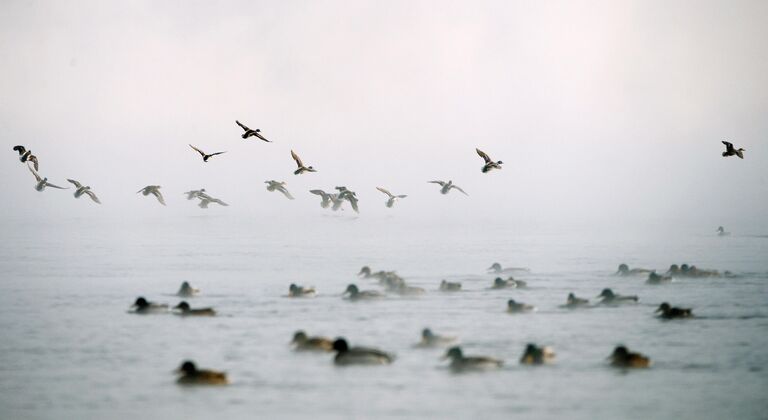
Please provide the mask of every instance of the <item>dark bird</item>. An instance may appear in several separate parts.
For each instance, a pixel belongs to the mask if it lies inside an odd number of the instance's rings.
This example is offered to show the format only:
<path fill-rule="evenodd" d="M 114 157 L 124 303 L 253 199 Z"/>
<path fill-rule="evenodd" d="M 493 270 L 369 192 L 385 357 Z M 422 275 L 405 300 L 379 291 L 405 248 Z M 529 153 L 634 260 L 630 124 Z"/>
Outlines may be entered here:
<path fill-rule="evenodd" d="M 190 144 L 188 145 L 194 150 L 198 152 L 202 157 L 204 162 L 207 162 L 209 158 L 214 157 L 212 156 L 219 155 L 227 152 L 225 151 L 221 152 L 217 152 L 209 154 L 207 154 L 201 150 Z"/>
<path fill-rule="evenodd" d="M 177 383 L 183 385 L 225 385 L 229 383 L 225 372 L 220 372 L 202 369 L 197 369 L 193 361 L 186 361 L 178 368 L 177 373 L 182 375 L 177 379 Z"/>
<path fill-rule="evenodd" d="M 134 313 L 141 314 L 162 313 L 166 313 L 168 310 L 168 304 L 159 304 L 152 302 L 147 301 L 144 297 L 138 297 L 135 302 L 132 306 L 134 309 Z"/>
<path fill-rule="evenodd" d="M 271 192 L 278 191 L 283 194 L 287 198 L 293 201 L 294 197 L 288 192 L 289 191 L 285 188 L 286 182 L 279 182 L 274 180 L 270 180 L 264 182 L 269 185 L 267 185 L 266 189 Z"/>
<path fill-rule="evenodd" d="M 600 304 L 617 304 L 629 302 L 638 302 L 638 296 L 625 296 L 616 294 L 609 288 L 607 288 L 602 290 L 601 294 L 597 296 L 602 298 Z"/>
<path fill-rule="evenodd" d="M 214 316 L 216 313 L 214 309 L 209 307 L 207 308 L 202 308 L 192 309 L 186 301 L 182 301 L 176 306 L 172 309 L 178 310 L 177 314 L 184 316 Z"/>
<path fill-rule="evenodd" d="M 650 272 L 647 279 L 645 284 L 657 285 L 664 284 L 668 283 L 672 281 L 672 277 L 670 276 L 664 276 L 660 275 L 655 272 Z"/>
<path fill-rule="evenodd" d="M 518 302 L 513 299 L 509 299 L 507 305 L 507 312 L 512 313 L 518 313 L 529 312 L 535 310 L 534 306 Z"/>
<path fill-rule="evenodd" d="M 687 308 L 671 307 L 667 302 L 663 302 L 655 312 L 660 313 L 659 317 L 664 319 L 685 318 L 693 317 L 692 310 L 693 309 Z"/>
<path fill-rule="evenodd" d="M 726 236 L 730 235 L 730 232 L 727 232 L 724 228 L 723 226 L 719 226 L 717 230 L 718 236 Z"/>
<path fill-rule="evenodd" d="M 462 189 L 456 185 L 452 183 L 452 179 L 447 182 L 437 180 L 435 181 L 430 181 L 427 183 L 433 183 L 437 184 L 441 186 L 441 188 L 440 192 L 445 195 L 449 193 L 451 189 L 456 189 L 464 194 L 468 196 L 468 194 Z"/>
<path fill-rule="evenodd" d="M 38 160 L 36 156 L 32 155 L 31 150 L 27 150 L 24 146 L 18 145 L 13 147 L 13 150 L 18 152 L 19 156 L 19 160 L 23 163 L 29 161 L 33 163 L 35 170 L 39 170 Z"/>
<path fill-rule="evenodd" d="M 493 169 L 502 169 L 501 165 L 504 163 L 501 161 L 494 162 L 486 153 L 476 148 L 476 151 L 479 156 L 484 159 L 485 163 L 481 170 L 484 173 L 486 173 Z"/>
<path fill-rule="evenodd" d="M 37 182 L 35 188 L 38 191 L 43 192 L 46 187 L 50 187 L 60 189 L 67 189 L 69 188 L 62 187 L 49 183 L 47 177 L 45 178 L 41 177 L 29 164 L 27 166 L 33 175 L 34 175 Z"/>
<path fill-rule="evenodd" d="M 349 300 L 353 301 L 374 299 L 383 298 L 385 295 L 377 291 L 366 290 L 360 291 L 358 287 L 354 284 L 349 284 L 345 291 L 342 295 L 349 295 Z"/>
<path fill-rule="evenodd" d="M 253 130 L 236 120 L 236 124 L 241 127 L 244 131 L 245 132 L 241 135 L 243 139 L 247 139 L 249 137 L 254 136 L 266 142 L 270 142 L 269 140 L 264 137 L 260 134 L 261 129 L 257 129 Z"/>
<path fill-rule="evenodd" d="M 726 148 L 726 152 L 725 150 L 722 154 L 723 158 L 724 157 L 734 156 L 735 155 L 742 159 L 744 158 L 742 153 L 746 150 L 742 148 L 736 149 L 735 149 L 732 143 L 726 141 L 722 141 Z"/>
<path fill-rule="evenodd" d="M 145 197 L 151 194 L 156 197 L 159 203 L 165 206 L 166 204 L 162 195 L 159 190 L 162 187 L 158 185 L 150 185 L 141 189 L 136 193 L 142 193 Z"/>
<path fill-rule="evenodd" d="M 407 195 L 395 195 L 390 192 L 387 190 L 381 187 L 376 187 L 376 189 L 385 194 L 388 196 L 388 200 L 386 202 L 386 207 L 391 208 L 394 204 L 397 199 L 407 198 Z"/>
<path fill-rule="evenodd" d="M 642 354 L 630 352 L 625 346 L 621 345 L 616 347 L 611 356 L 609 356 L 609 360 L 611 360 L 611 366 L 622 368 L 646 368 L 650 366 L 650 359 Z"/>
<path fill-rule="evenodd" d="M 569 293 L 566 304 L 563 306 L 570 309 L 580 307 L 585 307 L 589 306 L 589 299 L 580 298 L 576 297 L 574 293 Z"/>
<path fill-rule="evenodd" d="M 550 347 L 540 347 L 532 343 L 528 343 L 520 360 L 520 364 L 539 365 L 547 363 L 553 360 L 556 355 Z"/>
<path fill-rule="evenodd" d="M 464 356 L 461 348 L 457 346 L 449 349 L 443 357 L 443 359 L 451 359 L 450 368 L 455 371 L 480 370 L 499 368 L 503 365 L 503 361 L 493 358 L 485 356 Z"/>
<path fill-rule="evenodd" d="M 316 170 L 311 166 L 306 167 L 303 163 L 299 156 L 292 150 L 291 151 L 291 155 L 293 159 L 294 159 L 296 163 L 298 168 L 294 173 L 296 175 L 303 174 L 301 173 L 308 172 L 316 172 Z"/>
<path fill-rule="evenodd" d="M 296 285 L 292 283 L 289 287 L 289 292 L 288 297 L 312 297 L 316 295 L 316 289 L 313 287 L 305 287 Z"/>
<path fill-rule="evenodd" d="M 88 195 L 92 200 L 98 204 L 101 204 L 97 196 L 90 190 L 90 186 L 84 186 L 76 180 L 68 179 L 66 180 L 71 183 L 76 187 L 76 191 L 74 193 L 74 197 L 77 198 L 81 197 L 84 194 Z"/>
<path fill-rule="evenodd" d="M 178 292 L 177 291 L 177 296 L 186 297 L 191 297 L 199 293 L 199 289 L 195 288 L 192 287 L 189 282 L 185 281 L 184 281 L 181 286 Z"/>
<path fill-rule="evenodd" d="M 294 334 L 291 344 L 295 345 L 295 350 L 300 351 L 319 351 L 328 352 L 333 351 L 333 341 L 324 337 L 309 337 L 304 331 L 300 330 Z"/>
<path fill-rule="evenodd" d="M 337 338 L 333 343 L 333 348 L 337 353 L 334 359 L 334 363 L 338 365 L 364 364 L 390 364 L 394 360 L 394 356 L 390 354 L 377 349 L 361 347 L 349 347 L 347 341 L 343 338 Z"/>

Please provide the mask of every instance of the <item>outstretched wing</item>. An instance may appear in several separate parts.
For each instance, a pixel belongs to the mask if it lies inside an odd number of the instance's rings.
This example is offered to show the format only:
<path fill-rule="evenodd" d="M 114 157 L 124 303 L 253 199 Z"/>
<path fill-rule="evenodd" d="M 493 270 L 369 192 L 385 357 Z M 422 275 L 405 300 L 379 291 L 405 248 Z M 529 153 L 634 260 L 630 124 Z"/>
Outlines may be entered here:
<path fill-rule="evenodd" d="M 399 198 L 405 198 L 408 196 L 406 195 L 399 195 L 395 197 Z"/>
<path fill-rule="evenodd" d="M 249 131 L 250 129 L 246 126 L 237 120 L 236 119 L 236 124 L 241 127 L 244 131 Z"/>
<path fill-rule="evenodd" d="M 301 160 L 297 154 L 292 150 L 291 149 L 291 154 L 292 158 L 296 161 L 298 167 L 300 168 L 304 166 Z"/>
<path fill-rule="evenodd" d="M 27 165 L 30 171 L 35 177 L 38 183 L 39 182 L 43 179 L 39 176 L 39 175 L 31 166 Z"/>
<path fill-rule="evenodd" d="M 25 147 L 21 145 L 18 145 L 13 147 L 13 150 L 18 152 L 20 157 L 22 155 L 26 152 L 26 151 Z"/>
<path fill-rule="evenodd" d="M 394 196 L 389 191 L 381 187 L 376 187 L 376 189 L 385 194 L 389 197 L 391 198 Z"/>
<path fill-rule="evenodd" d="M 454 184 L 450 187 L 458 190 L 464 194 L 468 196 L 468 195 L 463 189 L 459 187 Z"/>
<path fill-rule="evenodd" d="M 313 194 L 321 196 L 324 200 L 325 200 L 329 199 L 329 195 L 325 192 L 322 190 L 316 189 L 314 190 L 310 190 L 309 192 Z"/>
<path fill-rule="evenodd" d="M 190 144 L 188 145 L 194 150 L 198 152 L 201 156 L 205 157 L 205 153 L 199 149 L 194 146 Z"/>
<path fill-rule="evenodd" d="M 280 186 L 276 188 L 279 191 L 287 198 L 291 200 L 295 199 L 294 198 L 283 186 Z"/>
<path fill-rule="evenodd" d="M 271 141 L 267 139 L 259 133 L 257 132 L 255 132 L 254 135 L 260 139 L 266 142 L 270 142 Z"/>
<path fill-rule="evenodd" d="M 162 195 L 159 190 L 155 189 L 153 191 L 152 189 L 152 194 L 157 197 L 158 201 L 163 205 L 165 206 L 166 204 Z"/>
<path fill-rule="evenodd" d="M 99 204 L 101 204 L 101 203 L 96 195 L 90 190 L 86 190 L 85 193 L 95 202 Z"/>
<path fill-rule="evenodd" d="M 428 183 L 433 183 L 438 184 L 443 187 L 447 184 L 446 183 L 442 181 L 428 181 Z"/>
<path fill-rule="evenodd" d="M 65 187 L 62 187 L 52 184 L 48 182 L 46 182 L 46 186 L 59 189 L 69 189 Z"/>
<path fill-rule="evenodd" d="M 33 162 L 35 169 L 35 170 L 39 170 L 39 164 L 38 160 L 36 156 L 30 154 L 27 160 Z"/>
<path fill-rule="evenodd" d="M 207 156 L 211 157 L 216 155 L 220 155 L 221 154 L 226 153 L 226 151 L 221 151 L 223 152 L 216 152 L 209 155 Z"/>
<path fill-rule="evenodd" d="M 491 161 L 490 157 L 484 152 L 476 148 L 476 151 L 479 156 L 483 158 L 486 163 L 490 163 Z"/>
<path fill-rule="evenodd" d="M 70 179 L 67 179 L 67 181 L 71 183 L 77 188 L 81 188 L 83 186 L 78 181 Z"/>
<path fill-rule="evenodd" d="M 145 187 L 136 192 L 137 194 L 140 193 L 141 193 L 149 187 Z"/>

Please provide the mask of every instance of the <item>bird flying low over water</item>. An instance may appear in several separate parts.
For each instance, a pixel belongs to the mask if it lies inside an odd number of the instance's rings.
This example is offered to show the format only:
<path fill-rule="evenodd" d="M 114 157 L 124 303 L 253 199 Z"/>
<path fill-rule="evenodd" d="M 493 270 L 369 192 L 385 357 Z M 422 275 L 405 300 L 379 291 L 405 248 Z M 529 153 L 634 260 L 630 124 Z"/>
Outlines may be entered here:
<path fill-rule="evenodd" d="M 744 158 L 742 153 L 746 150 L 742 148 L 736 149 L 735 149 L 732 143 L 726 141 L 722 141 L 726 148 L 726 152 L 725 150 L 722 154 L 723 158 L 724 157 L 734 156 L 735 155 L 742 159 Z"/>
<path fill-rule="evenodd" d="M 389 208 L 393 207 L 394 204 L 397 199 L 405 198 L 408 196 L 406 195 L 393 195 L 392 193 L 385 189 L 381 187 L 376 187 L 376 189 L 385 194 L 389 197 L 387 201 L 386 202 L 386 206 Z"/>
<path fill-rule="evenodd" d="M 344 200 L 349 201 L 353 209 L 357 213 L 359 213 L 358 200 L 355 192 L 348 189 L 344 186 L 339 186 L 335 187 L 339 192 L 337 196 L 339 201 L 340 202 Z M 335 201 L 333 210 L 336 210 L 340 204 L 337 206 Z"/>
<path fill-rule="evenodd" d="M 19 160 L 23 163 L 29 161 L 33 163 L 35 170 L 39 170 L 39 164 L 38 160 L 36 156 L 32 155 L 31 150 L 26 149 L 23 145 L 18 145 L 13 147 L 13 150 L 18 152 L 19 156 Z"/>
<path fill-rule="evenodd" d="M 502 169 L 501 165 L 504 163 L 500 160 L 496 162 L 492 161 L 490 157 L 484 152 L 476 148 L 476 151 L 479 156 L 484 159 L 485 163 L 481 170 L 484 173 L 486 173 L 493 169 Z"/>
<path fill-rule="evenodd" d="M 43 178 L 28 164 L 27 166 L 36 179 L 37 183 L 35 187 L 36 190 L 42 192 L 46 187 L 50 187 L 60 189 L 67 189 L 69 188 L 62 187 L 52 184 L 47 181 L 47 178 Z"/>
<path fill-rule="evenodd" d="M 331 198 L 331 194 L 325 192 L 325 191 L 319 189 L 309 190 L 310 193 L 321 196 L 322 200 L 320 204 L 322 208 L 328 208 L 332 201 Z"/>
<path fill-rule="evenodd" d="M 74 193 L 74 198 L 78 198 L 84 194 L 87 194 L 92 200 L 98 204 L 101 204 L 97 196 L 90 190 L 90 186 L 84 186 L 76 180 L 68 179 L 66 180 L 71 183 L 76 187 L 76 191 Z"/>
<path fill-rule="evenodd" d="M 256 130 L 251 129 L 240 122 L 236 120 L 236 124 L 242 128 L 245 132 L 242 135 L 242 139 L 246 139 L 249 137 L 254 136 L 266 142 L 271 142 L 260 134 L 261 129 L 254 129 Z"/>
<path fill-rule="evenodd" d="M 273 180 L 269 180 L 264 182 L 269 185 L 266 186 L 267 190 L 271 192 L 278 191 L 282 193 L 287 199 L 293 200 L 294 198 L 287 190 L 285 187 L 286 183 L 284 182 L 280 182 Z"/>
<path fill-rule="evenodd" d="M 209 154 L 207 154 L 201 150 L 190 144 L 188 145 L 194 150 L 198 152 L 202 157 L 204 162 L 207 162 L 209 158 L 213 157 L 213 156 L 221 154 L 226 153 L 226 151 L 221 152 L 217 152 Z"/>
<path fill-rule="evenodd" d="M 141 193 L 145 196 L 151 194 L 155 196 L 159 202 L 161 204 L 165 206 L 166 204 L 162 195 L 159 190 L 162 187 L 158 185 L 150 185 L 140 189 L 137 193 Z"/>
<path fill-rule="evenodd" d="M 437 180 L 435 181 L 430 181 L 427 183 L 434 183 L 439 185 L 442 187 L 440 191 L 444 195 L 449 193 L 451 189 L 456 189 L 464 194 L 468 196 L 468 194 L 462 189 L 456 185 L 452 183 L 452 179 L 447 182 Z"/>
<path fill-rule="evenodd" d="M 186 195 L 188 200 L 191 200 L 195 198 L 200 194 L 205 193 L 205 188 L 201 188 L 200 190 L 192 190 L 182 193 Z"/>
<path fill-rule="evenodd" d="M 209 203 L 214 203 L 223 206 L 229 206 L 228 204 L 219 199 L 212 197 L 205 193 L 198 193 L 197 198 L 201 200 L 198 204 L 200 208 L 208 208 Z"/>
<path fill-rule="evenodd" d="M 316 172 L 316 170 L 311 166 L 306 167 L 303 163 L 299 156 L 292 150 L 291 151 L 291 155 L 292 157 L 295 161 L 298 167 L 298 169 L 293 173 L 296 175 L 303 174 L 301 173 L 308 172 Z"/>

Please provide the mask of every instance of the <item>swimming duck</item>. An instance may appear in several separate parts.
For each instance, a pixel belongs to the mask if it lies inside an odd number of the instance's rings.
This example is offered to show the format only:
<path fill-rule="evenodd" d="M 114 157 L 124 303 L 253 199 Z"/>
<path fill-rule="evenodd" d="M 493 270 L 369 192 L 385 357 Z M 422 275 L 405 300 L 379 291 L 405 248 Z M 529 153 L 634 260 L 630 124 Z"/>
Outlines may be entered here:
<path fill-rule="evenodd" d="M 668 283 L 672 281 L 672 277 L 668 276 L 663 276 L 658 274 L 654 272 L 650 272 L 645 284 L 649 284 L 656 285 Z"/>
<path fill-rule="evenodd" d="M 515 280 L 511 277 L 507 280 L 502 279 L 501 277 L 497 277 L 496 279 L 495 277 L 493 284 L 491 288 L 494 289 L 515 288 L 516 286 Z"/>
<path fill-rule="evenodd" d="M 586 307 L 590 305 L 590 304 L 588 299 L 579 298 L 574 295 L 574 293 L 569 293 L 566 304 L 563 306 L 567 308 L 571 308 Z"/>
<path fill-rule="evenodd" d="M 476 148 L 476 151 L 479 156 L 484 159 L 484 164 L 481 170 L 482 173 L 486 173 L 493 169 L 502 169 L 501 165 L 504 163 L 501 161 L 494 162 L 486 153 Z"/>
<path fill-rule="evenodd" d="M 183 385 L 225 385 L 229 383 L 225 372 L 220 372 L 209 370 L 197 369 L 193 361 L 184 361 L 177 371 L 181 376 L 177 379 L 177 383 Z"/>
<path fill-rule="evenodd" d="M 187 197 L 188 200 L 191 200 L 195 198 L 200 194 L 205 193 L 206 190 L 203 188 L 199 189 L 201 190 L 194 190 L 188 191 L 184 193 Z"/>
<path fill-rule="evenodd" d="M 732 143 L 726 141 L 722 141 L 726 148 L 726 152 L 725 150 L 722 154 L 723 158 L 724 157 L 734 156 L 735 155 L 742 159 L 743 159 L 743 152 L 746 150 L 742 148 L 736 149 L 735 149 Z"/>
<path fill-rule="evenodd" d="M 13 147 L 13 150 L 18 152 L 19 156 L 19 160 L 23 163 L 28 162 L 32 162 L 35 170 L 39 170 L 39 164 L 38 160 L 36 156 L 32 155 L 31 150 L 26 149 L 23 145 L 18 145 Z"/>
<path fill-rule="evenodd" d="M 288 297 L 313 297 L 317 294 L 315 288 L 306 287 L 306 288 L 292 283 L 289 287 L 289 292 Z"/>
<path fill-rule="evenodd" d="M 287 199 L 293 200 L 294 198 L 287 190 L 285 187 L 286 183 L 284 182 L 278 182 L 274 180 L 264 181 L 267 185 L 267 190 L 271 192 L 278 191 L 282 193 Z"/>
<path fill-rule="evenodd" d="M 516 302 L 514 299 L 509 299 L 507 305 L 507 312 L 512 313 L 518 313 L 529 312 L 535 310 L 534 306 Z"/>
<path fill-rule="evenodd" d="M 441 186 L 441 188 L 440 192 L 444 195 L 449 193 L 451 189 L 455 189 L 459 191 L 468 196 L 468 194 L 462 189 L 456 185 L 452 183 L 452 179 L 447 182 L 437 180 L 435 181 L 430 181 L 427 183 L 433 183 L 437 184 Z"/>
<path fill-rule="evenodd" d="M 213 316 L 217 314 L 214 309 L 209 307 L 205 308 L 192 309 L 186 301 L 182 301 L 176 306 L 173 309 L 179 310 L 178 315 L 187 316 Z"/>
<path fill-rule="evenodd" d="M 646 274 L 651 272 L 652 270 L 640 268 L 636 268 L 630 269 L 628 265 L 623 263 L 619 265 L 616 275 L 623 276 L 635 275 L 642 274 Z"/>
<path fill-rule="evenodd" d="M 540 365 L 550 362 L 555 358 L 555 354 L 551 348 L 546 346 L 540 347 L 532 343 L 528 343 L 520 360 L 520 364 L 535 365 Z"/>
<path fill-rule="evenodd" d="M 615 367 L 626 368 L 646 368 L 650 366 L 650 359 L 642 354 L 629 352 L 629 351 L 625 346 L 621 345 L 616 347 L 609 359 L 611 361 L 611 365 Z"/>
<path fill-rule="evenodd" d="M 144 297 L 138 297 L 135 302 L 131 307 L 136 309 L 134 309 L 134 313 L 141 314 L 164 313 L 168 311 L 168 304 L 159 304 L 152 302 L 147 301 Z"/>
<path fill-rule="evenodd" d="M 225 151 L 221 152 L 217 152 L 209 154 L 207 154 L 198 148 L 190 144 L 189 145 L 190 147 L 201 155 L 204 162 L 207 162 L 209 158 L 218 155 L 225 153 L 227 152 Z"/>
<path fill-rule="evenodd" d="M 186 297 L 191 297 L 198 293 L 199 293 L 199 289 L 195 288 L 192 287 L 189 282 L 185 281 L 181 284 L 179 291 L 177 292 L 177 296 Z"/>
<path fill-rule="evenodd" d="M 333 348 L 337 353 L 334 359 L 334 363 L 338 365 L 367 364 L 390 364 L 394 359 L 393 355 L 387 353 L 376 349 L 360 347 L 349 347 L 347 341 L 343 338 L 337 338 L 333 343 Z"/>
<path fill-rule="evenodd" d="M 301 174 L 305 172 L 316 172 L 316 170 L 311 166 L 305 167 L 300 158 L 292 149 L 291 151 L 291 155 L 292 157 L 295 161 L 297 165 L 298 169 L 294 171 L 294 174 L 297 175 Z"/>
<path fill-rule="evenodd" d="M 723 226 L 719 226 L 717 230 L 718 236 L 726 236 L 730 235 L 730 232 L 725 231 L 724 227 Z"/>
<path fill-rule="evenodd" d="M 443 279 L 441 282 L 440 286 L 440 290 L 443 291 L 460 291 L 462 286 L 460 282 L 449 282 Z"/>
<path fill-rule="evenodd" d="M 408 196 L 406 195 L 394 195 L 386 189 L 385 189 L 381 187 L 376 187 L 376 189 L 388 196 L 388 199 L 385 204 L 388 208 L 394 207 L 393 206 L 396 200 L 400 199 L 405 198 Z"/>
<path fill-rule="evenodd" d="M 489 273 L 496 274 L 508 273 L 518 271 L 531 271 L 527 268 L 515 267 L 502 268 L 501 264 L 495 261 L 487 270 Z"/>
<path fill-rule="evenodd" d="M 503 365 L 503 361 L 493 358 L 485 356 L 464 356 L 462 350 L 458 345 L 449 349 L 443 357 L 443 359 L 451 359 L 450 368 L 455 371 L 476 370 L 481 370 L 499 368 Z"/>
<path fill-rule="evenodd" d="M 295 350 L 300 351 L 321 351 L 328 352 L 333 351 L 333 341 L 324 337 L 308 337 L 304 331 L 300 330 L 294 334 L 292 342 L 295 346 Z"/>
<path fill-rule="evenodd" d="M 362 300 L 375 299 L 384 297 L 384 295 L 377 291 L 360 291 L 355 284 L 349 284 L 344 293 L 345 294 L 349 294 L 349 300 L 355 301 L 358 300 Z"/>
<path fill-rule="evenodd" d="M 602 297 L 601 304 L 617 304 L 631 302 L 638 302 L 638 296 L 625 296 L 616 294 L 609 288 L 607 288 L 602 290 L 601 294 L 597 297 Z"/>
<path fill-rule="evenodd" d="M 671 307 L 667 302 L 663 302 L 655 312 L 660 312 L 659 317 L 664 319 L 683 318 L 693 317 L 692 310 L 693 309 L 687 308 Z"/>
<path fill-rule="evenodd" d="M 381 270 L 376 272 L 372 272 L 371 268 L 368 266 L 363 266 L 360 271 L 357 275 L 363 278 L 375 278 L 383 282 L 390 277 L 395 277 L 398 275 L 393 271 L 385 271 Z"/>
<path fill-rule="evenodd" d="M 141 193 L 145 196 L 151 194 L 155 196 L 159 202 L 161 204 L 165 206 L 166 204 L 162 195 L 159 190 L 162 187 L 158 185 L 150 185 L 140 189 L 137 193 Z"/>
<path fill-rule="evenodd" d="M 254 136 L 266 142 L 271 142 L 268 140 L 260 134 L 261 129 L 257 129 L 253 130 L 236 120 L 236 124 L 241 127 L 244 131 L 244 132 L 241 137 L 244 139 L 246 139 L 252 136 Z"/>
<path fill-rule="evenodd" d="M 456 337 L 443 336 L 435 334 L 429 328 L 425 328 L 422 330 L 421 341 L 415 346 L 420 347 L 436 347 L 448 345 L 456 341 Z"/>
<path fill-rule="evenodd" d="M 70 179 L 66 180 L 71 183 L 76 187 L 76 191 L 74 193 L 74 197 L 77 198 L 81 197 L 84 194 L 88 195 L 96 204 L 101 204 L 97 196 L 90 190 L 90 186 L 84 186 L 77 181 Z"/>
<path fill-rule="evenodd" d="M 48 182 L 48 178 L 43 178 L 28 164 L 27 166 L 30 171 L 34 175 L 37 182 L 35 186 L 35 189 L 40 192 L 44 191 L 45 187 L 50 187 L 58 189 L 69 189 L 55 185 Z"/>

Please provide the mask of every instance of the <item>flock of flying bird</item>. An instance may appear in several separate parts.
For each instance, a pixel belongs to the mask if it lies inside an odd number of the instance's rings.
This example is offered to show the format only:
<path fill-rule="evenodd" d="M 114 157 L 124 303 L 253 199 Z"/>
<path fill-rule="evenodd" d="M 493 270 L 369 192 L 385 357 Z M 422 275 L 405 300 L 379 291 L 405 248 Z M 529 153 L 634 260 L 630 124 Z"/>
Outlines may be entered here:
<path fill-rule="evenodd" d="M 301 330 L 294 335 L 293 343 L 298 350 L 336 351 L 335 363 L 343 365 L 350 364 L 388 364 L 394 360 L 394 356 L 380 350 L 361 347 L 350 347 L 345 339 L 339 338 L 333 341 L 322 337 L 309 337 Z M 704 277 L 718 275 L 718 273 L 684 265 L 679 268 L 674 264 L 670 269 L 669 276 L 661 276 L 650 270 L 632 269 L 623 264 L 619 268 L 618 275 L 648 274 L 647 284 L 661 284 L 676 276 Z M 465 356 L 459 346 L 452 346 L 446 353 L 444 357 L 451 360 L 450 368 L 457 370 L 493 368 L 502 366 L 503 361 L 485 356 Z M 227 384 L 226 373 L 200 369 L 191 361 L 185 361 L 178 370 L 181 375 L 177 382 L 181 384 Z M 366 278 L 376 278 L 391 292 L 403 295 L 424 293 L 423 289 L 407 285 L 401 277 L 390 271 L 373 272 L 366 266 L 358 273 Z M 316 189 L 309 192 L 321 197 L 321 207 L 338 211 L 346 200 L 357 213 L 359 209 L 356 193 L 343 186 L 338 186 L 335 194 Z M 12 148 L 19 154 L 19 160 L 26 165 L 36 179 L 35 190 L 43 192 L 45 188 L 68 189 L 48 182 L 48 178 L 39 176 L 39 159 L 28 149 L 20 145 Z M 623 368 L 641 368 L 650 366 L 650 359 L 638 353 L 632 353 L 624 346 L 617 346 L 610 357 L 612 365 Z M 552 359 L 554 355 L 550 348 L 529 343 L 519 361 L 524 364 L 542 364 Z M 188 200 L 199 199 L 199 206 L 206 209 L 211 203 L 225 206 L 229 204 L 210 195 L 203 189 L 184 192 Z M 448 345 L 456 339 L 435 334 L 427 328 L 422 331 L 422 339 L 418 346 L 425 347 Z M 371 290 L 361 291 L 355 284 L 350 284 L 344 293 L 351 301 L 381 298 L 383 294 Z M 623 296 L 615 294 L 611 289 L 604 289 L 599 296 L 602 300 L 601 304 L 613 305 L 629 302 L 637 302 L 637 296 Z M 692 317 L 691 310 L 673 307 L 665 302 L 657 310 L 663 319 Z M 149 302 L 140 296 L 134 304 L 135 312 L 142 314 L 168 311 L 168 306 Z M 211 308 L 192 309 L 185 300 L 173 308 L 181 315 L 194 315 L 213 316 L 216 312 Z M 74 198 L 88 195 L 95 203 L 102 203 L 90 188 L 73 179 L 66 180 L 75 186 Z M 525 282 L 510 277 L 506 280 L 498 277 L 493 281 L 492 290 L 526 286 Z M 483 159 L 482 174 L 501 167 L 502 161 L 495 161 L 482 151 L 476 148 L 476 153 Z M 316 289 L 290 284 L 288 297 L 301 297 L 314 296 Z M 149 185 L 136 192 L 146 196 L 153 195 L 161 205 L 167 205 L 158 185 Z M 286 183 L 268 179 L 266 190 L 279 192 L 289 199 L 295 199 L 286 188 Z M 507 311 L 511 313 L 528 312 L 534 310 L 533 306 L 510 299 L 507 303 Z M 294 174 L 299 175 L 318 171 L 312 166 L 306 166 L 298 155 L 291 149 L 291 155 L 297 166 Z M 265 142 L 271 142 L 262 135 L 260 129 L 251 129 L 238 121 L 234 121 L 243 130 L 242 139 L 254 137 Z M 563 308 L 580 308 L 592 306 L 587 299 L 579 298 L 570 293 Z M 453 188 L 468 196 L 465 191 L 450 181 L 428 181 L 439 185 L 441 194 L 448 194 Z M 726 148 L 722 157 L 737 156 L 743 160 L 743 148 L 736 149 L 731 142 L 722 141 Z M 394 194 L 382 187 L 375 188 L 387 196 L 386 207 L 392 207 L 396 201 L 408 196 Z M 177 295 L 189 298 L 200 292 L 184 282 Z M 442 280 L 439 289 L 443 291 L 461 291 L 461 284 Z M 190 144 L 191 148 L 201 155 L 203 162 L 227 152 L 207 153 Z M 488 269 L 497 274 L 516 269 L 503 269 L 496 263 Z"/>

